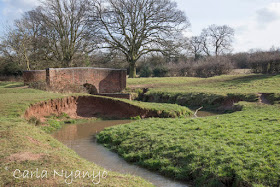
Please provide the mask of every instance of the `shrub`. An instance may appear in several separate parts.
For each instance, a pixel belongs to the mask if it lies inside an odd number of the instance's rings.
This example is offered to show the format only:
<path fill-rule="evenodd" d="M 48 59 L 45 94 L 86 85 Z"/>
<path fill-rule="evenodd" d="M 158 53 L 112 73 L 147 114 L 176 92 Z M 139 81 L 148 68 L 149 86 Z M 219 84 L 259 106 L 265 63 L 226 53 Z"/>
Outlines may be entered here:
<path fill-rule="evenodd" d="M 249 58 L 250 60 L 250 54 L 248 53 L 236 53 L 236 54 L 229 56 L 229 57 L 233 63 L 233 65 L 234 65 L 236 69 L 249 69 L 250 67 Z"/>
<path fill-rule="evenodd" d="M 144 66 L 140 71 L 140 77 L 151 77 L 152 75 L 152 69 L 150 67 L 146 66 Z"/>
<path fill-rule="evenodd" d="M 233 67 L 230 60 L 228 58 L 224 57 L 207 57 L 207 58 L 200 60 L 194 67 L 194 69 L 196 76 L 201 77 L 209 77 L 216 76 L 224 74 L 228 74 L 233 68 Z"/>
<path fill-rule="evenodd" d="M 162 66 L 158 67 L 157 67 L 153 69 L 153 75 L 156 77 L 166 77 L 168 73 L 168 69 L 166 67 Z"/>
<path fill-rule="evenodd" d="M 9 76 L 21 76 L 22 74 L 22 69 L 16 62 L 12 62 L 6 63 L 5 62 L 1 65 L 0 70 L 0 75 Z"/>
<path fill-rule="evenodd" d="M 22 76 L 12 76 L 0 75 L 0 81 L 4 81 L 19 82 L 23 82 L 23 80 Z"/>
<path fill-rule="evenodd" d="M 145 65 L 139 66 L 140 73 L 140 77 L 149 77 L 150 75 L 150 70 L 153 69 L 153 76 L 156 77 L 177 76 L 200 77 L 209 77 L 216 76 L 224 74 L 227 74 L 231 72 L 233 68 L 233 64 L 230 56 L 220 56 L 214 57 L 210 56 L 201 58 L 195 62 L 194 59 L 184 59 L 180 61 L 176 62 L 171 62 L 163 64 L 158 64 L 155 66 L 151 63 L 149 63 L 150 66 Z"/>
<path fill-rule="evenodd" d="M 224 74 L 228 74 L 233 68 L 233 66 L 231 60 L 227 57 L 206 57 L 197 61 L 190 61 L 183 63 L 183 62 L 176 64 L 169 64 L 169 74 L 172 76 L 179 76 L 200 77 L 209 77 L 216 76 Z"/>
<path fill-rule="evenodd" d="M 187 62 L 181 62 L 179 63 L 169 63 L 168 66 L 169 75 L 172 76 L 181 76 L 179 77 L 184 76 L 195 76 L 193 69 L 193 65 L 191 63 Z"/>
<path fill-rule="evenodd" d="M 252 54 L 250 59 L 249 61 L 252 69 L 254 73 L 273 74 L 275 74 L 280 73 L 280 53 L 278 52 L 255 52 L 257 53 Z"/>

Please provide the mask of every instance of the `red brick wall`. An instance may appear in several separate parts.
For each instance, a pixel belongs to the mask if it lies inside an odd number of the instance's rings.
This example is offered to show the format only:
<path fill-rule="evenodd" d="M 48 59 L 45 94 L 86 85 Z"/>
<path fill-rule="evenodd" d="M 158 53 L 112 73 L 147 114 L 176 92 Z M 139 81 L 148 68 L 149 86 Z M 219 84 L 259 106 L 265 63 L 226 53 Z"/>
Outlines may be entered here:
<path fill-rule="evenodd" d="M 23 71 L 23 75 L 24 85 L 27 85 L 33 82 L 45 82 L 46 80 L 46 71 L 44 70 L 33 70 L 29 71 Z"/>
<path fill-rule="evenodd" d="M 98 93 L 116 93 L 121 91 L 126 88 L 126 70 L 120 69 L 95 68 L 50 68 L 46 70 L 47 74 L 46 73 L 47 79 L 47 84 L 51 89 L 56 90 L 62 90 L 67 88 L 72 85 L 82 85 L 86 83 L 93 85 L 96 89 Z"/>

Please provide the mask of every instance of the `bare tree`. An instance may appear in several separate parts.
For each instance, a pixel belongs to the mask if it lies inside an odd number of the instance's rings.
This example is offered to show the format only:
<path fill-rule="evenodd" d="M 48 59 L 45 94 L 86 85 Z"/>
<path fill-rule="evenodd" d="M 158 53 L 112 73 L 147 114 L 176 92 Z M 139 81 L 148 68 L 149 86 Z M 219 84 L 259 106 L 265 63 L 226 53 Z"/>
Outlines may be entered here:
<path fill-rule="evenodd" d="M 203 41 L 201 37 L 197 36 L 194 36 L 190 38 L 188 42 L 188 46 L 189 50 L 191 53 L 192 54 L 194 55 L 194 59 L 195 61 L 198 60 L 201 55 L 201 54 L 203 50 Z"/>
<path fill-rule="evenodd" d="M 177 9 L 176 3 L 169 0 L 106 0 L 104 4 L 100 2 L 96 3 L 96 14 L 92 13 L 92 19 L 93 23 L 98 23 L 98 25 L 93 25 L 100 27 L 100 37 L 105 44 L 103 47 L 120 50 L 124 54 L 129 64 L 130 70 L 129 77 L 133 78 L 136 77 L 136 62 L 144 55 L 153 52 L 163 52 L 166 44 L 171 44 L 174 37 L 179 35 L 182 30 L 189 26 L 189 22 L 183 12 Z"/>
<path fill-rule="evenodd" d="M 206 30 L 204 33 L 203 31 L 199 37 L 201 42 L 201 44 L 203 53 L 208 56 L 211 56 L 212 52 L 211 50 L 213 49 L 213 45 L 211 43 L 210 37 L 208 36 Z"/>
<path fill-rule="evenodd" d="M 234 34 L 234 29 L 226 25 L 220 26 L 215 25 L 211 25 L 207 28 L 202 30 L 201 36 L 200 36 L 202 43 L 202 48 L 205 54 L 209 56 L 212 54 L 216 55 L 216 56 L 224 54 L 232 51 L 232 45 Z"/>
<path fill-rule="evenodd" d="M 6 35 L 3 38 L 1 43 L 1 47 L 0 49 L 3 55 L 10 58 L 10 60 L 11 60 L 19 64 L 19 65 L 23 65 L 28 70 L 30 70 L 30 52 L 32 49 L 32 35 L 30 26 L 26 20 L 27 14 L 28 16 L 27 12 L 21 20 L 16 20 L 15 22 L 14 29 L 8 28 Z"/>
<path fill-rule="evenodd" d="M 44 62 L 48 62 L 57 67 L 64 67 L 73 66 L 73 60 L 75 57 L 79 58 L 83 55 L 92 52 L 96 45 L 94 41 L 94 37 L 89 34 L 87 27 L 88 15 L 90 8 L 90 0 L 44 0 L 40 6 L 33 10 L 25 13 L 21 19 L 15 21 L 15 28 L 9 31 L 9 33 L 1 43 L 1 49 L 7 54 L 18 57 L 20 62 L 25 62 L 26 66 L 26 69 L 33 69 L 38 68 L 39 63 L 41 68 Z"/>
<path fill-rule="evenodd" d="M 45 26 L 41 18 L 40 13 L 41 8 L 36 8 L 36 9 L 26 12 L 21 19 L 15 21 L 16 30 L 13 31 L 18 35 L 22 36 L 20 41 L 18 42 L 21 43 L 23 49 L 26 62 L 29 61 L 29 68 L 27 65 L 27 70 L 28 68 L 29 70 L 31 66 L 34 70 L 35 69 L 39 67 L 45 67 L 44 65 L 47 61 L 52 60 L 52 56 L 50 55 L 49 40 L 47 30 L 48 30 Z"/>
<path fill-rule="evenodd" d="M 63 67 L 71 66 L 72 61 L 76 53 L 90 53 L 94 48 L 93 36 L 92 38 L 87 31 L 87 22 L 88 14 L 90 7 L 90 0 L 46 0 L 43 4 L 40 12 L 41 18 L 44 24 L 49 40 L 49 46 L 55 58 L 60 62 L 62 62 Z"/>

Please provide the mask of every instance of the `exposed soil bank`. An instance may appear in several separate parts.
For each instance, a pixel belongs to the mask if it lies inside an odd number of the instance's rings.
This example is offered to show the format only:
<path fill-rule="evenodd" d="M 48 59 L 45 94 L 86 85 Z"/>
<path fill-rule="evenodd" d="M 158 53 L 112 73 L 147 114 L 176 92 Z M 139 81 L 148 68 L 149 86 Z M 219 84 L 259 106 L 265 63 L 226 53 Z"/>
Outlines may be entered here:
<path fill-rule="evenodd" d="M 261 93 L 263 94 L 259 94 L 259 99 L 260 97 L 259 101 L 264 104 L 280 104 L 280 94 L 278 93 Z"/>
<path fill-rule="evenodd" d="M 140 116 L 141 118 L 154 117 L 161 117 L 161 113 L 156 111 L 138 107 L 138 106 L 117 100 L 112 99 L 104 97 L 88 96 L 73 96 L 69 97 L 57 99 L 54 99 L 38 103 L 30 106 L 26 111 L 24 116 L 26 120 L 32 117 L 36 117 L 37 119 L 44 120 L 44 116 L 49 116 L 53 114 L 58 115 L 65 113 L 72 118 L 80 118 L 103 117 L 115 118 L 119 119 L 135 117 Z"/>

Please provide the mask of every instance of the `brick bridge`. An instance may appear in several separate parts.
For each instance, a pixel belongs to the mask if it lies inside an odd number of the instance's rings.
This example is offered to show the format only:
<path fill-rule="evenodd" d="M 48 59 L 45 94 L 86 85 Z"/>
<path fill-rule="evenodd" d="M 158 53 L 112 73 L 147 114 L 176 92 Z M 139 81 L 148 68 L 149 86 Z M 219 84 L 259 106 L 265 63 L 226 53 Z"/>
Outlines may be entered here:
<path fill-rule="evenodd" d="M 31 83 L 36 83 L 41 82 L 46 83 L 48 87 L 52 90 L 59 91 L 68 88 L 72 86 L 80 86 L 82 85 L 88 89 L 92 94 L 113 93 L 118 93 L 122 91 L 122 90 L 126 88 L 126 70 L 124 69 L 95 68 L 90 67 L 78 67 L 74 68 L 49 68 L 45 70 L 41 70 L 25 71 L 23 72 L 24 84 L 27 85 Z"/>

